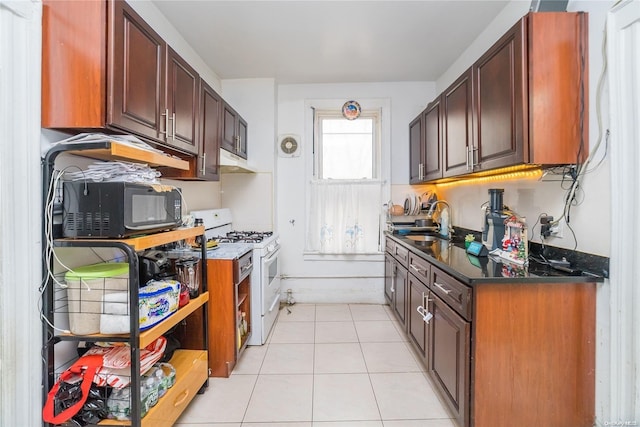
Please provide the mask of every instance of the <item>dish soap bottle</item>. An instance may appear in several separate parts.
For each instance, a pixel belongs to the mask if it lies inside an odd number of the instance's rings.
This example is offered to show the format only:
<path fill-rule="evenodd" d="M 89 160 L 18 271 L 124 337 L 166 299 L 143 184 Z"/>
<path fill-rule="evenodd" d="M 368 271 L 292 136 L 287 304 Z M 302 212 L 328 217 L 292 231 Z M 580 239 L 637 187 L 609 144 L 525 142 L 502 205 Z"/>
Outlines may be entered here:
<path fill-rule="evenodd" d="M 445 238 L 449 238 L 449 211 L 448 207 L 444 207 L 441 212 L 440 217 L 440 235 Z"/>

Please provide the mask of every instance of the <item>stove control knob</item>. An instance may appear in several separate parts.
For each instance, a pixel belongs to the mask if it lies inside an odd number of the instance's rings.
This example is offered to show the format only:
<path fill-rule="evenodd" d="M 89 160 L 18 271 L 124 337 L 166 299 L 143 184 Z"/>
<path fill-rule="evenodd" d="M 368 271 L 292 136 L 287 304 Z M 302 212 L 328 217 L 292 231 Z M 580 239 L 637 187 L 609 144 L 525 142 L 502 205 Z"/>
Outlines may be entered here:
<path fill-rule="evenodd" d="M 269 252 L 273 252 L 275 249 L 275 245 L 273 244 L 269 244 L 267 247 L 267 251 Z"/>

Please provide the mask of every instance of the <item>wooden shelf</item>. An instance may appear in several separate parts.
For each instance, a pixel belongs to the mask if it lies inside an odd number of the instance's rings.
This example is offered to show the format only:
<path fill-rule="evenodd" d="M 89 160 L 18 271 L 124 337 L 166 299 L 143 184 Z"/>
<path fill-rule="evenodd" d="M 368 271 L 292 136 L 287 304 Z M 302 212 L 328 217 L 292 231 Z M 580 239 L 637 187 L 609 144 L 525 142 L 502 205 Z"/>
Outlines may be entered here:
<path fill-rule="evenodd" d="M 136 252 L 174 242 L 202 235 L 205 231 L 203 226 L 198 227 L 180 228 L 163 232 L 122 239 L 75 239 L 67 238 L 57 239 L 56 243 L 63 245 L 70 243 L 75 244 L 80 243 L 85 246 L 89 246 L 92 244 L 98 243 L 103 245 L 110 242 L 117 242 L 124 243 L 132 247 Z"/>
<path fill-rule="evenodd" d="M 140 333 L 139 338 L 139 347 L 143 348 L 152 343 L 159 337 L 193 313 L 194 311 L 208 302 L 209 296 L 209 292 L 204 292 L 197 297 L 190 300 L 188 304 L 181 308 L 165 320 L 153 327 Z M 114 337 L 122 337 L 126 338 L 130 334 L 92 334 L 85 337 L 94 341 L 109 341 Z M 65 334 L 60 334 L 59 337 L 70 337 L 75 335 Z"/>
<path fill-rule="evenodd" d="M 147 414 L 142 420 L 142 427 L 172 427 L 180 414 L 189 403 L 207 379 L 207 352 L 202 350 L 176 350 L 170 362 L 176 370 L 176 382 Z M 131 421 L 123 421 L 106 419 L 101 421 L 98 425 L 106 425 L 127 426 L 131 425 Z"/>
<path fill-rule="evenodd" d="M 142 162 L 154 167 L 159 166 L 163 166 L 183 170 L 189 170 L 189 162 L 181 159 L 153 151 L 151 151 L 115 141 L 109 141 L 109 148 L 101 148 L 72 151 L 68 153 L 99 160 L 110 161 L 118 160 Z"/>
<path fill-rule="evenodd" d="M 140 333 L 139 342 L 140 347 L 143 348 L 155 341 L 160 336 L 179 323 L 191 314 L 197 309 L 207 303 L 209 298 L 209 292 L 204 292 L 196 298 L 190 300 L 190 302 L 168 318 L 156 326 L 150 329 Z"/>

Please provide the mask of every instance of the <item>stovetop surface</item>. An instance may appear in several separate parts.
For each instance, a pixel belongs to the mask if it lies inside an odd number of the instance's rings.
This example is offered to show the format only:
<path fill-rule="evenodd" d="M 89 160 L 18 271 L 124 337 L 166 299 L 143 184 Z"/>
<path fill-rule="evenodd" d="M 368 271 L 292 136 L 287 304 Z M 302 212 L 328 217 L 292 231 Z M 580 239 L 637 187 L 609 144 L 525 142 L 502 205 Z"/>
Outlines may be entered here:
<path fill-rule="evenodd" d="M 272 231 L 263 232 L 253 231 L 238 231 L 234 230 L 226 233 L 226 235 L 212 237 L 211 240 L 216 240 L 220 243 L 259 243 L 273 235 Z"/>

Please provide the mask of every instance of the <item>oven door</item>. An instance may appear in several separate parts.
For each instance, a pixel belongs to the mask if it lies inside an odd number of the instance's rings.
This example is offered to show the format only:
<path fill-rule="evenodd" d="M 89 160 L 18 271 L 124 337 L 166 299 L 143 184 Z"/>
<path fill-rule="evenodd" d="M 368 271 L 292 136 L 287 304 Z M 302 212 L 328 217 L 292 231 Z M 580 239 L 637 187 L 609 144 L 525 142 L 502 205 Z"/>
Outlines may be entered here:
<path fill-rule="evenodd" d="M 280 274 L 280 260 L 279 258 L 280 250 L 279 247 L 276 251 L 263 258 L 261 263 L 263 294 L 262 308 L 263 316 L 263 344 L 266 339 L 274 324 L 279 311 L 279 304 L 281 295 Z"/>

